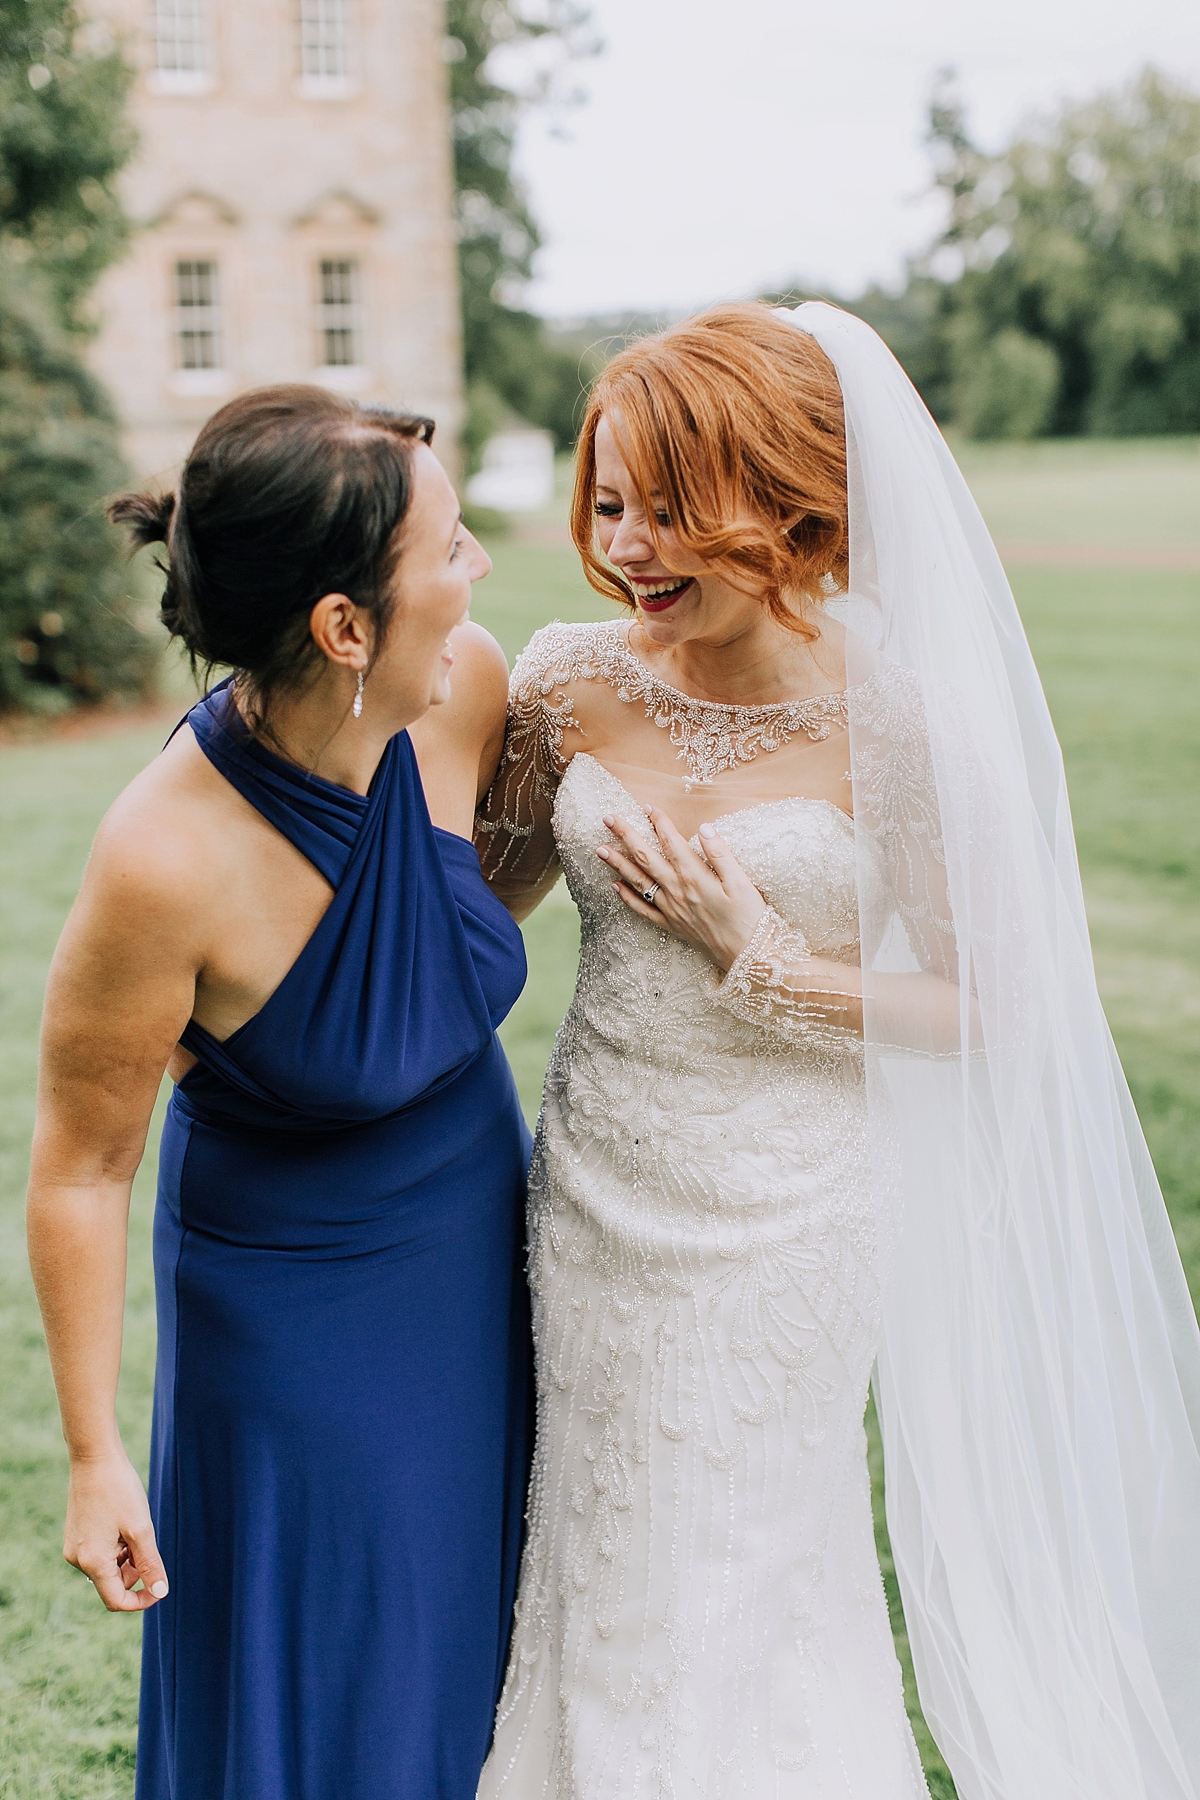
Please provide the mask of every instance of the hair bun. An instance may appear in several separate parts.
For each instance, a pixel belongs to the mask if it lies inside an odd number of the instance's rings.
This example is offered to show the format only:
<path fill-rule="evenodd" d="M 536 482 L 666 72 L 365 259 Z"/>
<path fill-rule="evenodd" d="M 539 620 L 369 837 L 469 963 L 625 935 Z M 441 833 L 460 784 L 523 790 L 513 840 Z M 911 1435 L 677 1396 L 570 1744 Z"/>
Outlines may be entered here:
<path fill-rule="evenodd" d="M 159 615 L 169 634 L 186 648 L 194 671 L 228 667 L 239 672 L 253 728 L 263 731 L 273 693 L 301 682 L 324 659 L 310 631 L 312 608 L 324 594 L 345 594 L 370 617 L 378 647 L 392 618 L 400 530 L 413 496 L 413 444 L 430 442 L 434 422 L 421 416 L 364 406 L 316 385 L 275 385 L 238 395 L 205 421 L 190 451 L 174 493 L 136 492 L 118 495 L 107 505 L 108 518 L 128 531 L 133 547 L 165 543 L 169 553 L 152 559 L 165 580 Z"/>
<path fill-rule="evenodd" d="M 136 547 L 158 542 L 166 543 L 176 503 L 174 492 L 158 495 L 144 492 L 121 495 L 110 502 L 106 508 L 109 519 L 114 523 L 127 526 Z"/>

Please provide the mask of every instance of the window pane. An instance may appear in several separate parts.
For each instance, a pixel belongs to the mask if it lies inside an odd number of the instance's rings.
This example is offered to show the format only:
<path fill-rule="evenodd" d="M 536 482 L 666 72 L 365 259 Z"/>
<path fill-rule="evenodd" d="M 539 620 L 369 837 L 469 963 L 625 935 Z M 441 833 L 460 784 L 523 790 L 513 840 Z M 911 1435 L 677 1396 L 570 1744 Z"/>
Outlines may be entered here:
<path fill-rule="evenodd" d="M 357 269 L 354 262 L 346 260 L 334 260 L 321 263 L 321 302 L 328 306 L 349 306 L 358 299 L 355 291 Z"/>
<path fill-rule="evenodd" d="M 359 268 L 356 261 L 348 259 L 321 260 L 318 271 L 319 357 L 322 365 L 328 367 L 356 366 L 363 361 L 359 291 Z"/>
<path fill-rule="evenodd" d="M 153 21 L 156 50 L 156 66 L 160 72 L 203 74 L 205 67 L 202 0 L 154 0 Z"/>
<path fill-rule="evenodd" d="M 300 0 L 300 66 L 303 77 L 344 78 L 350 74 L 348 36 L 348 0 Z"/>
<path fill-rule="evenodd" d="M 357 359 L 355 353 L 353 332 L 342 328 L 327 328 L 324 333 L 324 366 L 355 366 Z"/>
<path fill-rule="evenodd" d="M 206 260 L 183 260 L 175 264 L 176 335 L 177 363 L 181 369 L 217 369 L 223 366 L 220 324 L 217 263 Z"/>

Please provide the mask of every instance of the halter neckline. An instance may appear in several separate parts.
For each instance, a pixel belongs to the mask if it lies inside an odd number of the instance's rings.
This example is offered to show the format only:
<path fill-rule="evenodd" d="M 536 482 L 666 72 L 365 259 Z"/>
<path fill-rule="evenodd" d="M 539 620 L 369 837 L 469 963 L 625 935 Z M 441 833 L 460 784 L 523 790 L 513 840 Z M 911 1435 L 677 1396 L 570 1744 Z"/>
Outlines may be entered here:
<path fill-rule="evenodd" d="M 444 1084 L 483 1051 L 519 989 L 525 968 L 519 930 L 485 886 L 472 844 L 432 827 L 411 741 L 403 730 L 388 742 L 366 797 L 307 772 L 259 744 L 237 714 L 224 682 L 187 715 L 200 750 L 234 789 L 323 875 L 335 892 L 294 962 L 259 1010 L 222 1043 L 192 1022 L 180 1039 L 200 1060 L 176 1090 L 183 1108 L 247 1122 L 313 1130 L 391 1116 Z"/>

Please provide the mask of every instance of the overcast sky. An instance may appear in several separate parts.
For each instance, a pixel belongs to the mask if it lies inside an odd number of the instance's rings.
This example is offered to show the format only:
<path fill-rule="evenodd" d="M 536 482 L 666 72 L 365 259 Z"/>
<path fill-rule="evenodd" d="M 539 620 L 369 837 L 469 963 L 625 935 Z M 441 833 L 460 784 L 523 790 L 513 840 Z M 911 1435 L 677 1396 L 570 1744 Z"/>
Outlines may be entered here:
<path fill-rule="evenodd" d="M 928 166 L 921 140 L 931 79 L 940 65 L 954 64 L 976 138 L 992 147 L 1032 112 L 1122 81 L 1151 61 L 1200 91 L 1200 0 L 813 0 L 592 0 L 593 17 L 606 48 L 576 72 L 589 97 L 583 106 L 560 116 L 568 138 L 557 137 L 553 117 L 534 116 L 523 130 L 518 160 L 546 239 L 529 302 L 547 316 L 691 306 L 796 279 L 851 295 L 871 279 L 894 283 L 907 253 L 924 246 L 940 215 L 927 196 Z"/>

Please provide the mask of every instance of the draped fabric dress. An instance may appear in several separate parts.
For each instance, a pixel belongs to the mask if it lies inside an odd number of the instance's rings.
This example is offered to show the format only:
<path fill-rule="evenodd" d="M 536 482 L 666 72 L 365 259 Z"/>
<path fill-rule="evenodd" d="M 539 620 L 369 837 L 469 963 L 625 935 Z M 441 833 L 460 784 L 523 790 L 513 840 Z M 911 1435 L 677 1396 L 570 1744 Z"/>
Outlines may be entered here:
<path fill-rule="evenodd" d="M 507 1652 L 531 1439 L 529 1317 L 522 1258 L 527 1135 L 496 1027 L 518 995 L 526 974 L 519 930 L 484 885 L 472 845 L 431 825 L 407 734 L 392 739 L 366 798 L 302 773 L 251 741 L 223 690 L 216 690 L 188 720 L 209 761 L 331 882 L 334 898 L 292 969 L 258 1014 L 221 1044 L 193 1023 L 182 1040 L 200 1059 L 174 1092 L 163 1136 L 155 1237 L 159 1338 L 149 1498 L 172 1592 L 145 1616 L 137 1800 L 473 1800 Z"/>

